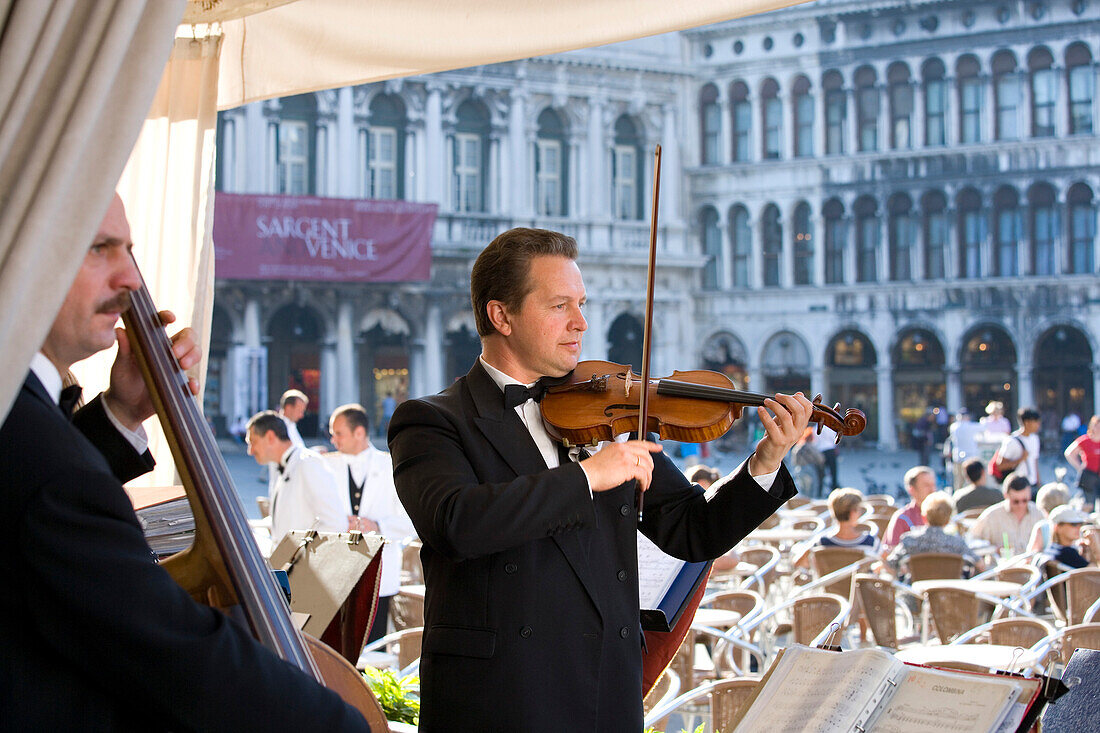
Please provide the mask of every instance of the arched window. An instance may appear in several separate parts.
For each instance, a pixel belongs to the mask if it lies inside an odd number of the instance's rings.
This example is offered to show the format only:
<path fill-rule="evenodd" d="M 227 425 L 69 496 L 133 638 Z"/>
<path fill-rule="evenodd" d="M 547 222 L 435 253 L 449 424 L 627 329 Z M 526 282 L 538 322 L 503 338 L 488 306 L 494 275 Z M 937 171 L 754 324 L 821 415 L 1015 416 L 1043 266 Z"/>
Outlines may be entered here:
<path fill-rule="evenodd" d="M 536 209 L 539 216 L 567 216 L 568 187 L 568 153 L 565 128 L 560 115 L 549 107 L 541 112 L 537 121 L 538 128 L 536 140 L 535 161 Z"/>
<path fill-rule="evenodd" d="M 280 99 L 280 116 L 276 130 L 276 193 L 291 195 L 310 195 L 316 192 L 316 159 L 315 155 L 317 127 L 316 123 L 317 113 L 316 98 L 314 94 L 308 93 Z"/>
<path fill-rule="evenodd" d="M 748 213 L 743 206 L 735 205 L 730 209 L 729 220 L 729 231 L 733 256 L 733 286 L 744 288 L 749 286 L 750 261 L 752 248 L 752 236 Z"/>
<path fill-rule="evenodd" d="M 700 95 L 701 151 L 701 164 L 715 164 L 719 162 L 720 116 L 720 110 L 718 102 L 718 91 L 714 84 L 709 83 L 702 88 Z"/>
<path fill-rule="evenodd" d="M 796 157 L 808 157 L 814 154 L 813 138 L 814 116 L 814 103 L 813 96 L 810 91 L 810 83 L 808 78 L 800 75 L 795 81 L 792 88 L 793 98 L 792 102 L 795 128 L 794 149 Z"/>
<path fill-rule="evenodd" d="M 959 265 L 958 272 L 960 278 L 975 279 L 982 277 L 982 244 L 986 235 L 986 222 L 981 209 L 981 198 L 977 191 L 968 188 L 959 193 L 956 200 L 956 209 L 958 213 Z"/>
<path fill-rule="evenodd" d="M 1028 64 L 1030 75 L 1032 114 L 1031 133 L 1033 137 L 1049 137 L 1055 134 L 1055 108 L 1057 92 L 1057 80 L 1053 65 L 1053 57 L 1049 50 L 1043 47 L 1032 49 L 1028 56 Z"/>
<path fill-rule="evenodd" d="M 887 76 L 889 91 L 891 123 L 891 144 L 894 149 L 908 149 L 912 147 L 911 130 L 911 122 L 913 107 L 913 91 L 910 82 L 910 69 L 903 63 L 895 63 L 889 68 Z"/>
<path fill-rule="evenodd" d="M 380 94 L 371 101 L 369 127 L 360 131 L 361 170 L 365 171 L 361 194 L 366 198 L 390 200 L 404 198 L 404 155 L 406 120 L 405 106 L 400 97 L 390 94 Z"/>
<path fill-rule="evenodd" d="M 844 150 L 844 139 L 847 108 L 846 101 L 846 94 L 843 88 L 843 78 L 837 70 L 828 70 L 822 78 L 822 86 L 825 91 L 825 104 L 826 128 L 825 153 L 829 155 L 842 154 Z"/>
<path fill-rule="evenodd" d="M 812 227 L 810 219 L 810 206 L 805 202 L 800 202 L 795 209 L 793 221 L 794 229 L 794 285 L 808 285 L 813 283 L 813 264 L 814 252 Z"/>
<path fill-rule="evenodd" d="M 856 100 L 858 124 L 858 144 L 860 152 L 876 151 L 878 147 L 878 137 L 879 92 L 876 86 L 876 75 L 873 67 L 865 66 L 857 70 L 854 77 L 854 84 L 856 88 Z"/>
<path fill-rule="evenodd" d="M 1000 51 L 993 57 L 992 66 L 996 104 L 996 122 L 995 135 L 997 140 L 1015 140 L 1019 138 L 1018 109 L 1020 102 L 1020 87 L 1014 55 L 1008 51 Z"/>
<path fill-rule="evenodd" d="M 778 98 L 779 87 L 774 79 L 768 78 L 761 84 L 763 139 L 763 159 L 779 159 L 781 152 L 782 128 L 782 113 L 781 104 Z"/>
<path fill-rule="evenodd" d="M 915 234 L 912 213 L 912 201 L 907 194 L 899 193 L 893 195 L 889 201 L 889 271 L 889 279 L 897 281 L 912 279 L 912 268 Z"/>
<path fill-rule="evenodd" d="M 1036 275 L 1055 275 L 1056 246 L 1055 241 L 1060 228 L 1055 201 L 1055 191 L 1048 183 L 1035 183 L 1028 192 L 1030 242 L 1031 240 L 1031 272 Z"/>
<path fill-rule="evenodd" d="M 699 222 L 702 251 L 706 261 L 703 270 L 703 289 L 708 290 L 715 290 L 721 287 L 721 237 L 718 225 L 718 214 L 712 206 L 704 206 L 699 215 Z"/>
<path fill-rule="evenodd" d="M 751 106 L 748 96 L 748 86 L 743 82 L 737 81 L 730 86 L 730 101 L 732 141 L 731 152 L 733 161 L 744 162 L 751 159 L 751 125 L 752 115 Z"/>
<path fill-rule="evenodd" d="M 486 212 L 485 198 L 488 158 L 489 112 L 480 101 L 466 100 L 460 104 L 457 110 L 453 149 L 453 197 L 455 212 Z"/>
<path fill-rule="evenodd" d="M 1019 274 L 1018 247 L 1022 227 L 1018 201 L 1018 192 L 1013 188 L 1005 185 L 996 192 L 993 199 L 995 237 L 994 276 L 1014 276 Z"/>
<path fill-rule="evenodd" d="M 877 261 L 880 238 L 879 220 L 877 214 L 877 205 L 874 199 L 868 196 L 864 196 L 857 200 L 854 207 L 854 211 L 856 222 L 856 268 L 857 282 L 875 282 L 877 278 Z"/>
<path fill-rule="evenodd" d="M 834 198 L 826 202 L 823 207 L 822 212 L 824 219 L 825 232 L 824 275 L 826 284 L 844 283 L 844 255 L 846 247 L 846 229 L 844 221 L 844 208 L 840 201 Z"/>
<path fill-rule="evenodd" d="M 925 62 L 922 72 L 924 86 L 925 108 L 924 141 L 926 146 L 941 146 L 946 144 L 946 103 L 947 87 L 944 79 L 945 69 L 941 60 L 936 57 Z"/>
<path fill-rule="evenodd" d="M 616 218 L 624 220 L 634 220 L 643 218 L 642 191 L 641 139 L 635 123 L 626 115 L 621 115 L 615 123 L 614 145 L 612 153 L 613 209 Z"/>
<path fill-rule="evenodd" d="M 1087 46 L 1081 43 L 1076 43 L 1067 48 L 1065 62 L 1067 71 L 1070 107 L 1069 112 L 1069 130 L 1071 134 L 1085 134 L 1093 132 L 1093 101 L 1095 85 L 1091 54 Z"/>
<path fill-rule="evenodd" d="M 956 65 L 956 72 L 959 100 L 959 140 L 963 143 L 976 143 L 981 141 L 982 83 L 979 77 L 980 66 L 976 58 L 970 55 L 961 56 Z"/>
<path fill-rule="evenodd" d="M 945 265 L 948 235 L 948 228 L 946 208 L 946 199 L 943 193 L 938 191 L 932 191 L 925 194 L 922 199 L 921 206 L 923 211 L 924 257 L 924 279 L 943 279 L 945 275 Z"/>
<path fill-rule="evenodd" d="M 1096 214 L 1092 190 L 1082 182 L 1072 185 L 1067 195 L 1070 215 L 1070 238 L 1067 262 L 1069 272 L 1075 274 L 1090 274 L 1094 272 L 1094 244 L 1096 232 Z"/>
<path fill-rule="evenodd" d="M 768 286 L 780 286 L 780 266 L 782 250 L 782 227 L 778 208 L 774 204 L 770 204 L 764 208 L 761 224 L 761 229 L 763 248 L 763 285 Z"/>

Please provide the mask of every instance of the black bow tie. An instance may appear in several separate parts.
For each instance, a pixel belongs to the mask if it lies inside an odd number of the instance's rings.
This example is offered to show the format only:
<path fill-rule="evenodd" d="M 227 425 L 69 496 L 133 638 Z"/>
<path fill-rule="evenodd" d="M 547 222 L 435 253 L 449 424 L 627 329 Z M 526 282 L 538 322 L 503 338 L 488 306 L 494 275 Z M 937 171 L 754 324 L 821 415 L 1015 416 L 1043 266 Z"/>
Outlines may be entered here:
<path fill-rule="evenodd" d="M 543 377 L 530 387 L 516 384 L 506 385 L 504 389 L 504 398 L 506 410 L 523 404 L 532 399 L 537 403 L 541 402 L 550 387 L 560 385 L 566 381 L 567 377 Z"/>
<path fill-rule="evenodd" d="M 81 397 L 82 391 L 80 385 L 71 385 L 61 390 L 58 403 L 60 408 L 65 416 L 70 419 Z"/>

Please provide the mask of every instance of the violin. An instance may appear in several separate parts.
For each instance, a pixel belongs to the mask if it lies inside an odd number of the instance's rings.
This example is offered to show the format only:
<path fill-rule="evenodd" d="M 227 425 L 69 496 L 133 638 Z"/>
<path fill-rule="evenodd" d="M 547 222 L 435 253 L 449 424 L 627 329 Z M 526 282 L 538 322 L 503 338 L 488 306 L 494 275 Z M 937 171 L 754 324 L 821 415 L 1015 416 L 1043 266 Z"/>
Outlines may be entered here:
<path fill-rule="evenodd" d="M 674 371 L 670 377 L 648 380 L 648 385 L 626 365 L 605 361 L 581 361 L 561 384 L 549 388 L 540 405 L 543 419 L 551 436 L 566 445 L 592 445 L 626 432 L 638 431 L 640 416 L 639 408 L 643 391 L 647 393 L 649 410 L 644 432 L 657 433 L 660 437 L 685 442 L 703 442 L 713 440 L 726 433 L 746 407 L 763 405 L 770 396 L 736 389 L 731 380 L 723 373 L 709 370 Z M 824 424 L 837 432 L 837 437 L 859 435 L 866 426 L 866 416 L 859 409 L 849 408 L 841 416 L 839 403 L 831 408 L 821 402 L 821 394 L 814 398 L 810 421 L 818 424 L 818 434 Z"/>

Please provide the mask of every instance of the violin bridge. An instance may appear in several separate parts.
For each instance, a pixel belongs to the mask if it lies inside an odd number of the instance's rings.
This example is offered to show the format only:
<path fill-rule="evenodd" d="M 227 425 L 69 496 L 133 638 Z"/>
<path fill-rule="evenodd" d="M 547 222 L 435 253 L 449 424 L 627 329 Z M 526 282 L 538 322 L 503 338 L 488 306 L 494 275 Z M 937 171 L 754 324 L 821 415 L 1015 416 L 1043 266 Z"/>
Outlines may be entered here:
<path fill-rule="evenodd" d="M 632 385 L 632 372 L 627 371 L 624 376 L 624 397 L 628 399 L 629 398 Z"/>

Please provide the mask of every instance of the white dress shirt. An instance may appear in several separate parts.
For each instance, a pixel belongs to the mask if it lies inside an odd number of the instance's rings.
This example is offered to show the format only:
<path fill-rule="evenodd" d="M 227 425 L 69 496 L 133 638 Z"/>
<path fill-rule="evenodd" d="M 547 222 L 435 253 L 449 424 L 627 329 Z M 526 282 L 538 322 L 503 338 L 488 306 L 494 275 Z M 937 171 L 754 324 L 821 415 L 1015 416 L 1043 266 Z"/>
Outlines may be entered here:
<path fill-rule="evenodd" d="M 272 548 L 276 547 L 285 535 L 292 530 L 316 529 L 321 531 L 342 532 L 347 530 L 347 518 L 337 485 L 323 458 L 313 451 L 292 445 L 282 456 L 283 473 L 276 476 L 270 497 L 272 531 Z"/>
<path fill-rule="evenodd" d="M 52 361 L 41 352 L 37 352 L 32 358 L 29 367 L 49 394 L 54 403 L 59 403 L 63 382 L 63 378 Z M 101 401 L 107 418 L 116 429 L 134 448 L 140 454 L 144 454 L 148 447 L 148 436 L 140 424 L 136 430 L 131 430 L 122 424 L 110 409 L 106 401 Z"/>
<path fill-rule="evenodd" d="M 369 445 L 367 449 L 355 455 L 338 452 L 330 452 L 323 455 L 323 459 L 333 474 L 340 491 L 342 506 L 345 516 L 352 516 L 352 509 L 348 486 L 348 475 L 350 470 L 352 479 L 363 491 L 357 516 L 372 520 L 379 525 L 379 532 L 386 540 L 383 550 L 379 596 L 391 596 L 399 592 L 402 563 L 402 540 L 415 535 L 415 531 L 409 518 L 398 498 L 393 479 L 392 461 L 389 454 Z"/>

